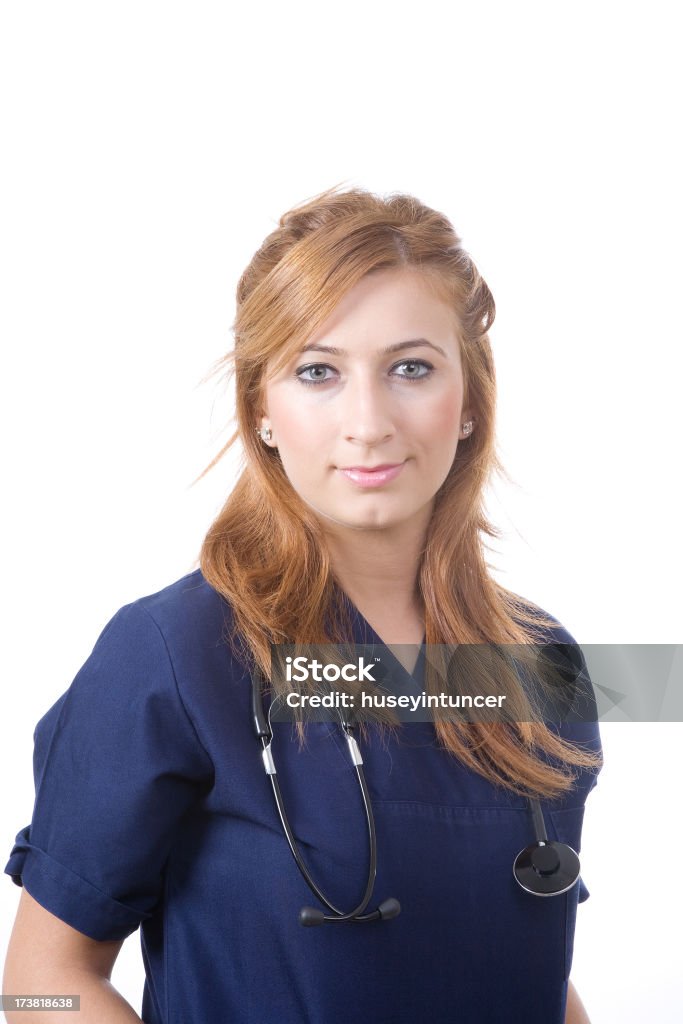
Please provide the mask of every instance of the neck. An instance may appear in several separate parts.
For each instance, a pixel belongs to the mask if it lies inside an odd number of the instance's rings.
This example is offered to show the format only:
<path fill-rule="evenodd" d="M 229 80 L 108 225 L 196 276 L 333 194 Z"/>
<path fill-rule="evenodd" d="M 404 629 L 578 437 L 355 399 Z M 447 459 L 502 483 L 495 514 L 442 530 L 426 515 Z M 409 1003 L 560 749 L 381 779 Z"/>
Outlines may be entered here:
<path fill-rule="evenodd" d="M 342 588 L 355 604 L 361 606 L 390 608 L 401 614 L 418 611 L 417 575 L 426 537 L 426 527 L 431 510 L 427 509 L 422 522 L 411 522 L 387 529 L 367 530 L 350 530 L 328 521 L 323 524 L 333 572 Z"/>

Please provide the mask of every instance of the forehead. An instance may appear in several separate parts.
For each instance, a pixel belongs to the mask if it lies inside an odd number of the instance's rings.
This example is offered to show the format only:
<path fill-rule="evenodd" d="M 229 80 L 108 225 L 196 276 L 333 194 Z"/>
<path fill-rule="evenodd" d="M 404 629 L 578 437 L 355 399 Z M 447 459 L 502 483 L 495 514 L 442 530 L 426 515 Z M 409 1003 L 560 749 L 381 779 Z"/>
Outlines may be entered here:
<path fill-rule="evenodd" d="M 341 348 L 377 348 L 414 337 L 426 337 L 433 341 L 457 346 L 457 319 L 454 309 L 448 303 L 442 290 L 417 270 L 393 269 L 372 272 L 362 279 L 342 298 L 328 318 L 306 340 L 306 348 L 318 341 L 332 344 L 338 342 Z"/>
<path fill-rule="evenodd" d="M 374 271 L 366 275 L 342 297 L 327 318 L 312 332 L 291 340 L 268 359 L 261 376 L 259 390 L 268 390 L 273 382 L 289 375 L 292 365 L 316 344 L 341 350 L 349 358 L 386 358 L 382 351 L 409 339 L 424 338 L 438 346 L 449 361 L 459 367 L 462 360 L 461 331 L 454 301 L 449 294 L 446 283 L 412 268 L 391 268 Z M 311 351 L 310 358 L 316 359 L 315 351 Z M 432 350 L 424 348 L 424 354 Z"/>

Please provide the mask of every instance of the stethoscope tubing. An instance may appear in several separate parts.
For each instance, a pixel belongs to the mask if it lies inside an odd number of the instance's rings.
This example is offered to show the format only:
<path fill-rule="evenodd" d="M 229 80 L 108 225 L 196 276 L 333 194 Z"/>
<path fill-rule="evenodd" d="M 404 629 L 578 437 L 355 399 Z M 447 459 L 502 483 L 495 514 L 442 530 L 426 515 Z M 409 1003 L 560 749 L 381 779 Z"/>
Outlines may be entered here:
<path fill-rule="evenodd" d="M 368 828 L 370 852 L 370 862 L 366 887 L 363 897 L 357 907 L 346 913 L 335 906 L 323 893 L 312 877 L 300 854 L 284 806 L 284 802 L 271 755 L 270 760 L 273 769 L 266 771 L 270 780 L 282 826 L 295 861 L 304 879 L 315 895 L 339 921 L 349 920 L 362 914 L 371 899 L 376 876 L 377 854 L 376 831 L 370 796 L 361 764 L 354 763 L 361 790 Z M 261 739 L 265 750 L 269 750 L 271 741 L 262 735 Z"/>
<path fill-rule="evenodd" d="M 262 744 L 262 757 L 266 773 L 270 779 L 280 820 L 289 846 L 300 873 L 313 893 L 330 913 L 326 915 L 314 908 L 302 907 L 299 918 L 301 924 L 307 926 L 330 922 L 367 922 L 392 918 L 400 914 L 400 905 L 395 898 L 386 899 L 374 912 L 363 914 L 372 897 L 377 870 L 377 841 L 375 823 L 369 791 L 362 767 L 363 763 L 353 732 L 353 727 L 347 718 L 341 717 L 341 724 L 345 734 L 361 790 L 367 824 L 370 854 L 368 876 L 364 893 L 360 903 L 351 911 L 343 912 L 326 897 L 312 877 L 301 855 L 286 812 L 271 748 L 273 734 L 270 719 L 272 702 L 267 717 L 264 710 L 260 678 L 256 674 L 252 678 L 252 719 L 255 731 Z M 548 839 L 539 799 L 528 796 L 527 801 L 531 813 L 535 842 L 520 851 L 513 864 L 513 876 L 522 889 L 533 895 L 544 896 L 561 895 L 573 887 L 579 879 L 580 867 L 578 855 L 570 846 Z"/>

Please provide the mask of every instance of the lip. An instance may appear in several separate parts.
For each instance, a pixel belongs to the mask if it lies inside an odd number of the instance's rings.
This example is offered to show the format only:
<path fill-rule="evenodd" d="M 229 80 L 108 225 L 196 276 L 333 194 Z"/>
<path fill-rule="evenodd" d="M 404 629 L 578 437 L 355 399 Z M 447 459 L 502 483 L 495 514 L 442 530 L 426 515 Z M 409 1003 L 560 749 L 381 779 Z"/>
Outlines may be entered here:
<path fill-rule="evenodd" d="M 375 487 L 391 481 L 397 477 L 405 464 L 405 462 L 396 464 L 383 464 L 379 466 L 370 468 L 366 467 L 353 467 L 339 468 L 339 472 L 356 484 L 362 487 Z"/>

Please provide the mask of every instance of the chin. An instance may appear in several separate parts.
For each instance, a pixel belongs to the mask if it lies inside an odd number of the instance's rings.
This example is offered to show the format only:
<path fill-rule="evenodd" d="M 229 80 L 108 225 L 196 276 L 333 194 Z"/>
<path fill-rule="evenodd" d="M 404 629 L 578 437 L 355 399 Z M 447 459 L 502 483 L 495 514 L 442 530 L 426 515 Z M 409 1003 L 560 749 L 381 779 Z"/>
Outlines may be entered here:
<path fill-rule="evenodd" d="M 349 502 L 340 508 L 330 507 L 325 507 L 306 498 L 306 503 L 323 521 L 332 522 L 339 526 L 353 530 L 378 530 L 389 529 L 397 526 L 409 519 L 413 510 L 399 512 L 378 506 L 370 509 L 358 509 L 356 515 L 349 515 Z"/>
<path fill-rule="evenodd" d="M 377 511 L 376 513 L 363 515 L 354 520 L 348 520 L 348 526 L 360 529 L 376 530 L 389 529 L 398 525 L 406 518 L 402 516 L 391 515 L 381 511 Z"/>

